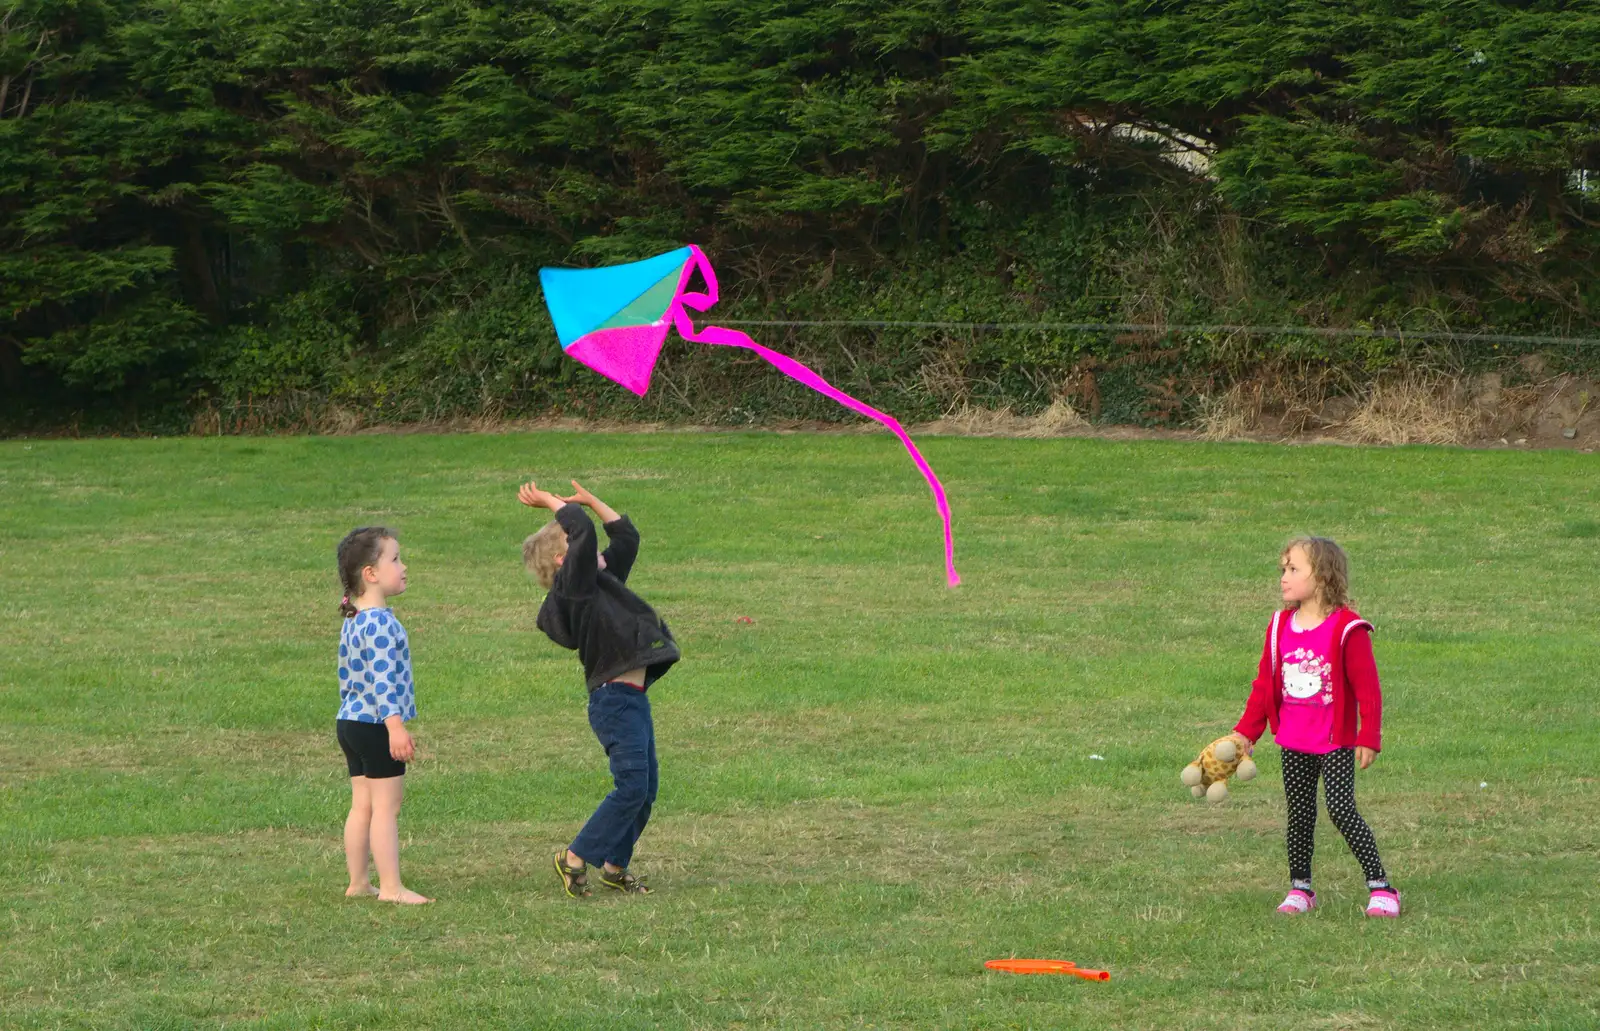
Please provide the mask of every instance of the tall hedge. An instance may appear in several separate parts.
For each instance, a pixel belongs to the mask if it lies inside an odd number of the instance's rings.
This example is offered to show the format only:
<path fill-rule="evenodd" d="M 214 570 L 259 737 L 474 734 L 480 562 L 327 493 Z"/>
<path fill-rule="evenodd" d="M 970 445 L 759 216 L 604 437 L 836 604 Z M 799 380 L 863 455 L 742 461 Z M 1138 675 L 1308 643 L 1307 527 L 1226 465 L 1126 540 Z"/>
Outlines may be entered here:
<path fill-rule="evenodd" d="M 0 5 L 0 425 L 65 418 L 177 422 L 216 407 L 276 414 L 331 404 L 397 417 L 626 406 L 586 373 L 562 362 L 540 307 L 537 266 L 627 260 L 693 239 L 713 252 L 733 288 L 724 316 L 1126 322 L 1240 321 L 1580 334 L 1595 330 L 1600 202 L 1600 2 L 1532 2 L 985 0 L 550 0 L 538 3 L 354 0 L 12 0 Z M 857 389 L 921 411 L 952 393 L 1044 396 L 1073 368 L 1112 368 L 1129 347 L 1170 354 L 1172 344 L 1100 334 L 839 331 L 788 339 Z M 795 394 L 773 393 L 724 359 L 674 353 L 651 414 L 809 414 Z M 1314 343 L 1183 340 L 1167 380 L 1208 376 Z M 1372 362 L 1370 341 L 1338 357 Z"/>

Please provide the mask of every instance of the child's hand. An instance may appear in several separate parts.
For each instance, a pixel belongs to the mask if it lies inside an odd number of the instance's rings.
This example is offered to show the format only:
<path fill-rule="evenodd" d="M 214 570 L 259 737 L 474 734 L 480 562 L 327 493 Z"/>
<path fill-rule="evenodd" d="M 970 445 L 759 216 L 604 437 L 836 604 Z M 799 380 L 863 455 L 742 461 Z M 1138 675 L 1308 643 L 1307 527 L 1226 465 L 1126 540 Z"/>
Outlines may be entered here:
<path fill-rule="evenodd" d="M 389 749 L 392 758 L 399 762 L 410 762 L 415 755 L 415 746 L 413 738 L 397 718 L 391 718 L 393 723 L 386 721 L 388 726 Z"/>
<path fill-rule="evenodd" d="M 575 492 L 571 497 L 563 499 L 568 502 L 581 504 L 593 510 L 601 519 L 605 523 L 611 523 L 620 518 L 618 514 L 574 479 L 571 482 Z"/>
<path fill-rule="evenodd" d="M 567 500 L 537 487 L 536 482 L 530 481 L 520 488 L 518 494 L 518 500 L 529 507 L 545 508 L 555 512 L 565 504 Z"/>
<path fill-rule="evenodd" d="M 1372 764 L 1376 757 L 1377 753 L 1375 750 L 1364 746 L 1357 746 L 1355 750 L 1355 755 L 1359 768 L 1363 770 L 1367 769 Z"/>
<path fill-rule="evenodd" d="M 564 500 L 570 503 L 578 503 L 593 508 L 600 500 L 574 479 L 570 481 L 575 492 Z"/>

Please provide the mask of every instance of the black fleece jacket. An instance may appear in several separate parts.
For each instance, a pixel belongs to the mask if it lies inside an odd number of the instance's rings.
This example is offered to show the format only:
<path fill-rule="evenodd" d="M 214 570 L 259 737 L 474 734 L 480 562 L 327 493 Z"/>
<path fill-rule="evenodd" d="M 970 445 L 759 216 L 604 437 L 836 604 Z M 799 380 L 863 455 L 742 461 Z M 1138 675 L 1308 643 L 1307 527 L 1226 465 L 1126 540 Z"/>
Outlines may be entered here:
<path fill-rule="evenodd" d="M 668 628 L 653 609 L 625 585 L 638 553 L 640 536 L 626 515 L 604 525 L 610 542 L 604 554 L 605 566 L 600 568 L 594 524 L 578 504 L 568 503 L 556 512 L 556 518 L 568 536 L 568 550 L 537 616 L 537 626 L 558 645 L 578 651 L 589 691 L 630 670 L 644 667 L 647 687 L 660 678 L 682 656 Z"/>

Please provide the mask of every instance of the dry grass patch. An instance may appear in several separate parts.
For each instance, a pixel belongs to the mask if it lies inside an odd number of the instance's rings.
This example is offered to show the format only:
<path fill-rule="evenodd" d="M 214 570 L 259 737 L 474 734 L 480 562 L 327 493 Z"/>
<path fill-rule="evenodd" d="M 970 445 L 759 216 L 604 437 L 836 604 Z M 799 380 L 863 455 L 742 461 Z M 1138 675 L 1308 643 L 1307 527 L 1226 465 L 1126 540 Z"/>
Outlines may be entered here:
<path fill-rule="evenodd" d="M 1397 379 L 1375 383 L 1367 395 L 1343 425 L 1346 434 L 1363 443 L 1394 445 L 1405 444 L 1465 444 L 1480 433 L 1483 423 L 1483 415 L 1461 399 L 1453 382 L 1445 377 L 1408 375 Z"/>
<path fill-rule="evenodd" d="M 1262 385 L 1258 382 L 1236 384 L 1220 395 L 1208 395 L 1201 398 L 1196 423 L 1201 439 L 1214 441 L 1239 438 L 1258 429 L 1262 407 Z"/>
<path fill-rule="evenodd" d="M 983 408 L 964 403 L 927 427 L 927 432 L 967 436 L 1041 438 L 1056 436 L 1088 427 L 1088 422 L 1066 399 L 1057 399 L 1035 416 L 1018 415 L 1009 406 L 996 409 Z"/>
<path fill-rule="evenodd" d="M 1257 378 L 1236 383 L 1220 394 L 1206 395 L 1200 398 L 1195 422 L 1201 438 L 1208 440 L 1236 439 L 1262 433 L 1292 437 L 1316 430 L 1340 419 L 1350 403 L 1337 395 L 1337 377 L 1332 369 L 1312 363 L 1301 363 L 1265 373 Z"/>
<path fill-rule="evenodd" d="M 1390 445 L 1419 444 L 1461 445 L 1481 437 L 1487 425 L 1484 407 L 1465 394 L 1461 385 L 1447 376 L 1413 374 L 1374 383 L 1359 400 L 1329 394 L 1330 384 L 1315 375 L 1287 375 L 1235 384 L 1222 393 L 1201 398 L 1195 427 L 1204 440 L 1236 439 L 1267 431 L 1293 436 L 1321 427 L 1335 436 L 1360 443 Z"/>

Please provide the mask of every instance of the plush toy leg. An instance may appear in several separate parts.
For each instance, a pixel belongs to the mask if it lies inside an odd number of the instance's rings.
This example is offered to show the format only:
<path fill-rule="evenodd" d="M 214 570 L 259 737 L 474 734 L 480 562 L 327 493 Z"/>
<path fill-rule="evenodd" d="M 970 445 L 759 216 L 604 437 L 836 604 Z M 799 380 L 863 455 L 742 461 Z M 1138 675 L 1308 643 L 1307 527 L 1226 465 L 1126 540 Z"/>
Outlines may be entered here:
<path fill-rule="evenodd" d="M 1228 795 L 1228 789 L 1225 781 L 1216 781 L 1205 791 L 1205 795 L 1208 801 L 1215 803 L 1224 800 Z"/>
<path fill-rule="evenodd" d="M 1201 784 L 1203 778 L 1203 774 L 1201 768 L 1198 764 L 1192 763 L 1184 768 L 1181 775 L 1181 781 L 1186 786 L 1195 787 Z"/>
<path fill-rule="evenodd" d="M 1215 758 L 1222 763 L 1232 763 L 1238 754 L 1238 748 L 1235 742 L 1229 738 L 1225 738 L 1216 742 L 1213 751 Z"/>
<path fill-rule="evenodd" d="M 1207 794 L 1207 788 L 1197 784 L 1191 787 L 1191 792 L 1194 797 L 1199 798 L 1204 798 Z"/>
<path fill-rule="evenodd" d="M 1238 765 L 1235 776 L 1242 782 L 1248 781 L 1254 778 L 1257 774 L 1258 770 L 1257 766 L 1251 758 L 1245 757 Z"/>

